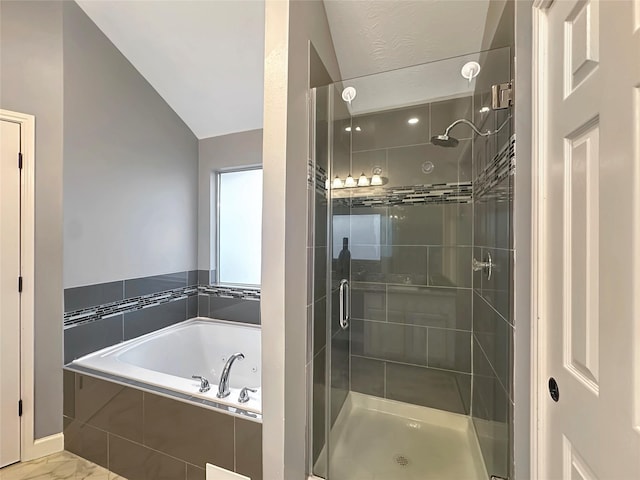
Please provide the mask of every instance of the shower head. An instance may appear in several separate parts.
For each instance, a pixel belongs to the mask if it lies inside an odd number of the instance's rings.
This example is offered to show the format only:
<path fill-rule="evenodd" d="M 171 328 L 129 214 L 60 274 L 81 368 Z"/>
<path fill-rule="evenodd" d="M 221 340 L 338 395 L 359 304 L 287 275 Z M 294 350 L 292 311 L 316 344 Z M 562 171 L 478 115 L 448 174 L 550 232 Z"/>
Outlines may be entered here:
<path fill-rule="evenodd" d="M 455 147 L 458 145 L 459 141 L 455 138 L 445 134 L 440 135 L 436 135 L 431 138 L 431 143 L 438 146 L 445 147 Z"/>
<path fill-rule="evenodd" d="M 467 125 L 477 134 L 481 136 L 489 136 L 498 133 L 508 122 L 511 118 L 511 115 L 508 115 L 504 122 L 494 131 L 489 130 L 485 132 L 481 132 L 472 122 L 466 119 L 458 119 L 448 126 L 443 134 L 431 137 L 431 143 L 437 146 L 446 147 L 456 147 L 459 142 L 456 138 L 450 136 L 449 133 L 456 125 L 463 123 Z"/>

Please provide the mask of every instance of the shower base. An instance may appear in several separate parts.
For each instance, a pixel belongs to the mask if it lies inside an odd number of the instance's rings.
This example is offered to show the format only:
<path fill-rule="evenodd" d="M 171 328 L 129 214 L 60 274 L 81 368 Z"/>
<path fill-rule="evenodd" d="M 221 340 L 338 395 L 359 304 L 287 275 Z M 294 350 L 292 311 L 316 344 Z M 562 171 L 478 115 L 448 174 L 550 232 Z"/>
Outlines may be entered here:
<path fill-rule="evenodd" d="M 484 480 L 488 478 L 470 417 L 435 409 L 408 404 L 350 392 L 331 432 L 330 447 L 330 480 Z M 326 449 L 322 450 L 314 469 L 316 475 L 326 478 Z"/>

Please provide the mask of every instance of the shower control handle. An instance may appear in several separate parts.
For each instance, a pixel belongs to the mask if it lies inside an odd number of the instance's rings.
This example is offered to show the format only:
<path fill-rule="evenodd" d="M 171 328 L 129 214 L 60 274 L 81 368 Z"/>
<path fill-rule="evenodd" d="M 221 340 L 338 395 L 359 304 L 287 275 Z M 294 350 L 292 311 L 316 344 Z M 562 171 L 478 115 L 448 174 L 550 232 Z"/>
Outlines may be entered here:
<path fill-rule="evenodd" d="M 350 290 L 349 281 L 345 279 L 340 280 L 339 293 L 339 320 L 340 326 L 343 330 L 347 329 L 349 325 L 350 313 Z"/>
<path fill-rule="evenodd" d="M 200 393 L 204 393 L 210 390 L 210 385 L 208 380 L 204 377 L 197 375 L 192 375 L 193 380 L 194 379 L 199 379 L 201 383 L 199 390 Z"/>
<path fill-rule="evenodd" d="M 473 258 L 472 265 L 473 271 L 477 271 L 484 270 L 487 275 L 487 280 L 491 280 L 492 273 L 494 266 L 491 254 L 487 251 L 487 261 L 481 262 Z"/>

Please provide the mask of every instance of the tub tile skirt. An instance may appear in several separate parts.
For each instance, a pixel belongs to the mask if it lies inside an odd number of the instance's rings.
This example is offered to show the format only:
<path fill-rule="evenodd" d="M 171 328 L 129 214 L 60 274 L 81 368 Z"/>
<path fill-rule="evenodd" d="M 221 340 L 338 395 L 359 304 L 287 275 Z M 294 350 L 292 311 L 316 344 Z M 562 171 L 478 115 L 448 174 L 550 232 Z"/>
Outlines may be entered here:
<path fill-rule="evenodd" d="M 262 480 L 262 424 L 126 386 L 71 371 L 64 370 L 64 427 L 65 449 L 130 480 L 204 480 L 206 464 L 210 463 L 256 480 Z"/>

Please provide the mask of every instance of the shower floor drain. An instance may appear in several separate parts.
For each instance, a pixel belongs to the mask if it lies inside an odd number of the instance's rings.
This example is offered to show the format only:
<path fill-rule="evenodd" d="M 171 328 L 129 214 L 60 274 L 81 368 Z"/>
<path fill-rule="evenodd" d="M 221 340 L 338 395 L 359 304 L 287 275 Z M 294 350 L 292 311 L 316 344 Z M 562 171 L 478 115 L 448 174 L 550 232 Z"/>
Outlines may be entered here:
<path fill-rule="evenodd" d="M 394 456 L 394 460 L 399 466 L 404 467 L 405 467 L 409 465 L 409 460 L 406 456 L 399 454 L 398 454 Z"/>

